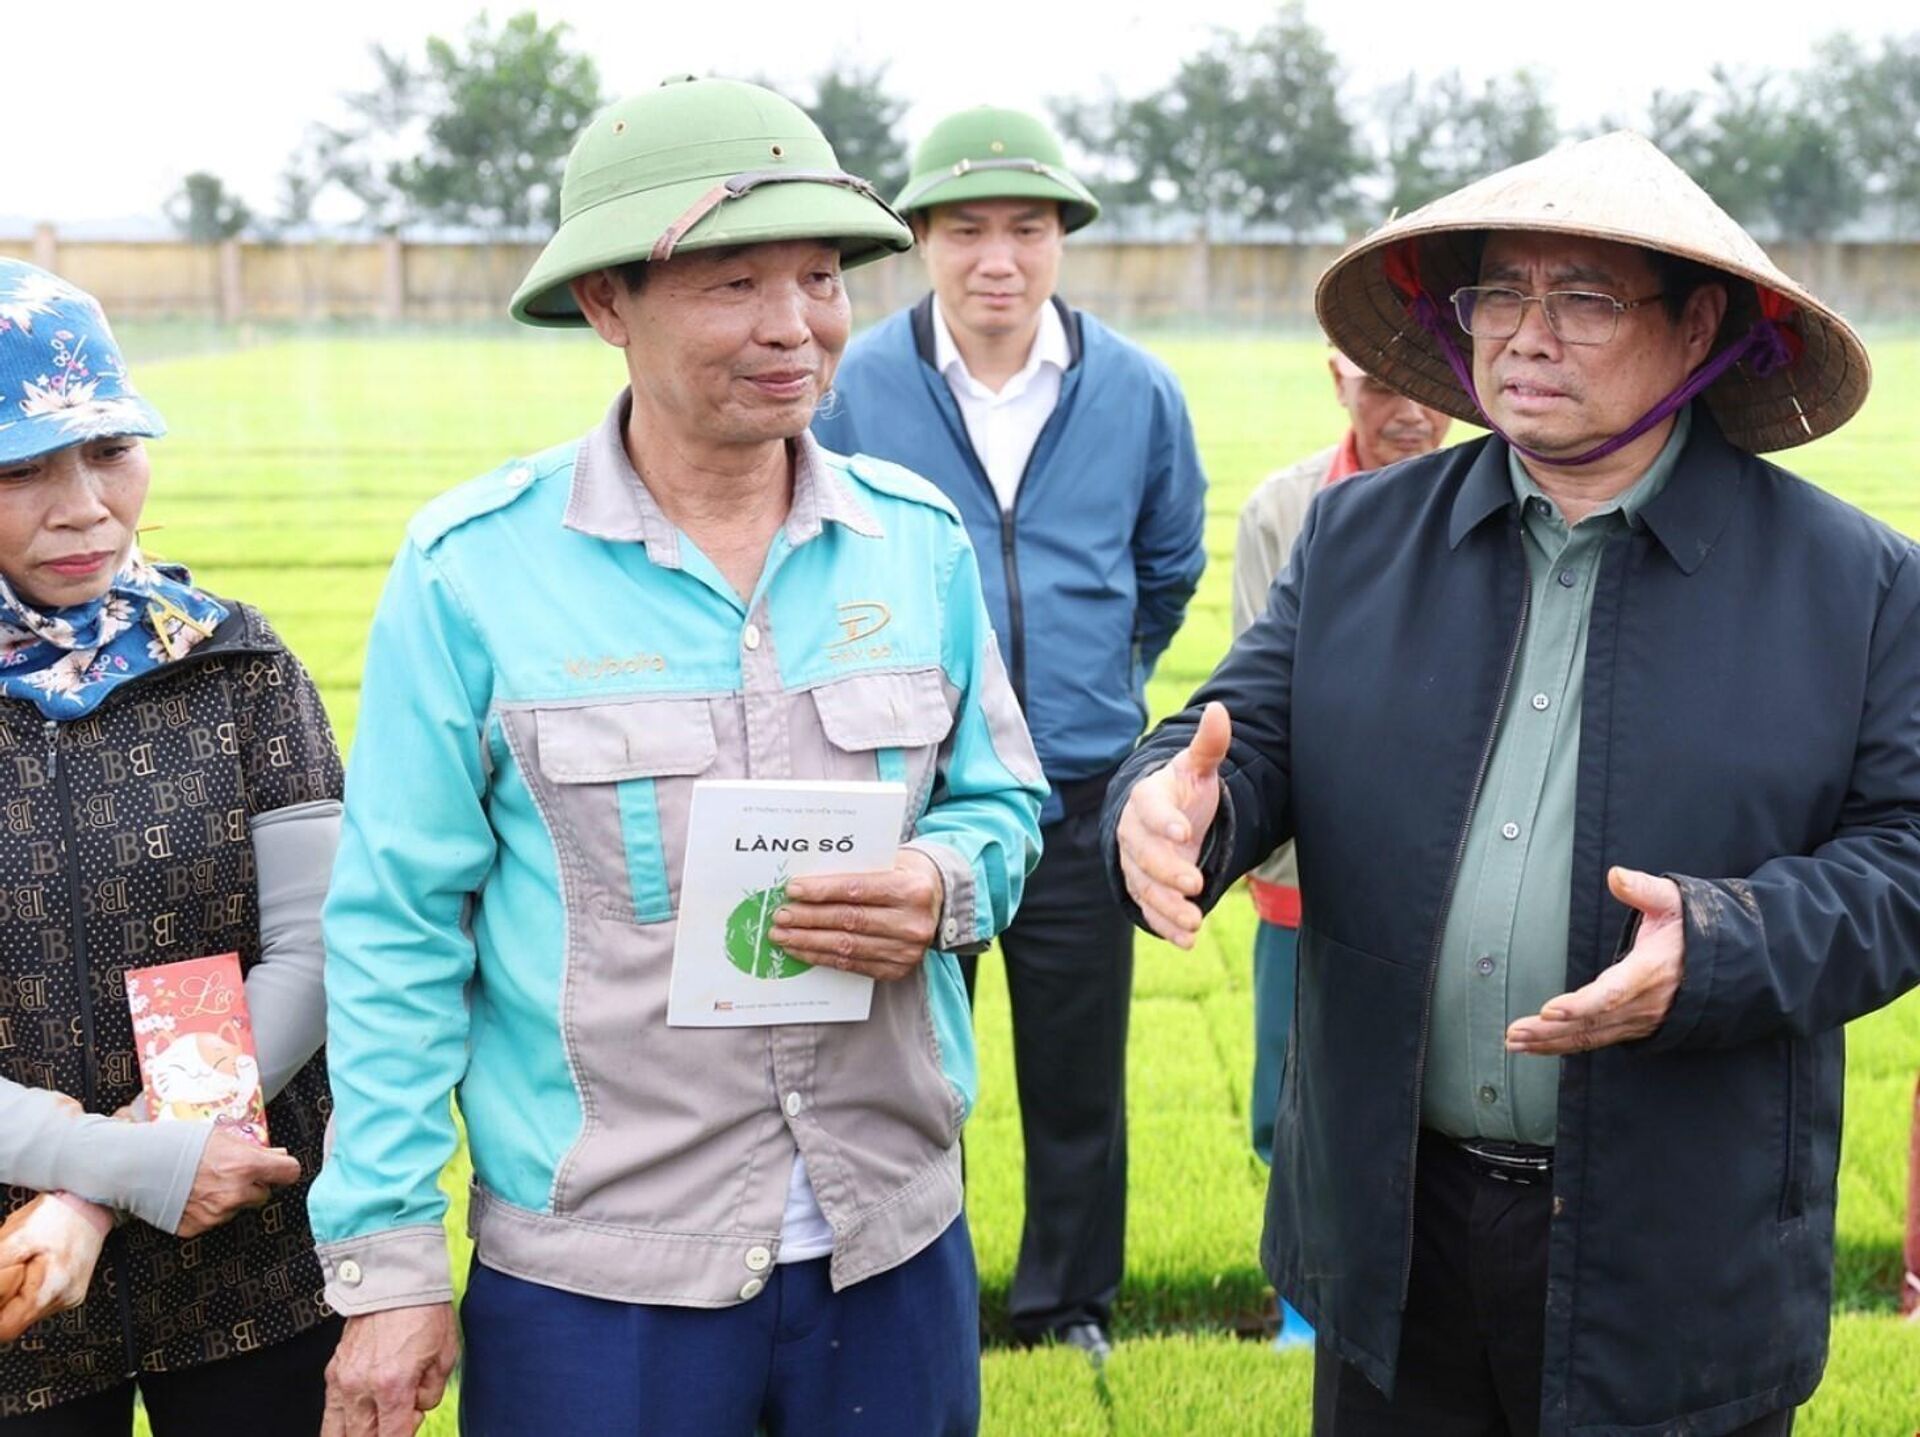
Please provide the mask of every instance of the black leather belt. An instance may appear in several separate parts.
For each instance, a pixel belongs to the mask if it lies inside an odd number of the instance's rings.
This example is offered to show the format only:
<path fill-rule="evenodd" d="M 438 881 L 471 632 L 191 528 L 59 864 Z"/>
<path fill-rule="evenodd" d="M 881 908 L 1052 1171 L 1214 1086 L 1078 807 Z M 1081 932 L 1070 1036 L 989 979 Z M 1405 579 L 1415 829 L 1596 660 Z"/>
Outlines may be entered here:
<path fill-rule="evenodd" d="M 1535 1145 L 1482 1139 L 1450 1139 L 1478 1175 L 1491 1180 L 1522 1186 L 1549 1185 L 1552 1179 L 1553 1148 Z"/>

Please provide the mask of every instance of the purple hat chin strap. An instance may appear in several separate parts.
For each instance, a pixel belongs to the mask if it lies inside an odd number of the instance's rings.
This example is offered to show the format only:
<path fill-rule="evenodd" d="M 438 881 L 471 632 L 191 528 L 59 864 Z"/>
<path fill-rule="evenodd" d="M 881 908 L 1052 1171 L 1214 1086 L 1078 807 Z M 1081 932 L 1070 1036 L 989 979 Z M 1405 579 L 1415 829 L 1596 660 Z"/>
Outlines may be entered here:
<path fill-rule="evenodd" d="M 1783 329 L 1775 320 L 1763 317 L 1755 322 L 1745 335 L 1700 366 L 1687 379 L 1622 432 L 1579 455 L 1569 458 L 1539 453 L 1516 442 L 1488 416 L 1480 402 L 1469 367 L 1453 342 L 1451 328 L 1433 297 L 1422 290 L 1409 305 L 1412 318 L 1436 340 L 1444 356 L 1485 425 L 1521 455 L 1558 467 L 1575 467 L 1594 463 L 1620 450 L 1671 416 L 1742 360 L 1748 360 L 1755 376 L 1765 377 L 1791 364 L 1793 356 Z"/>

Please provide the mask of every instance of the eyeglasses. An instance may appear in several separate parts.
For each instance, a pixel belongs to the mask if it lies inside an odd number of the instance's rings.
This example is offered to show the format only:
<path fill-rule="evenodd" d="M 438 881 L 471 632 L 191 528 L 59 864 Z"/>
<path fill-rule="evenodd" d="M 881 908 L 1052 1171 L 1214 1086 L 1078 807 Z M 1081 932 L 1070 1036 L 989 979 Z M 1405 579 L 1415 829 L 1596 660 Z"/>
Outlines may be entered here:
<path fill-rule="evenodd" d="M 1450 297 L 1460 329 L 1474 338 L 1496 340 L 1511 338 L 1521 328 L 1527 304 L 1540 303 L 1551 332 L 1564 343 L 1576 345 L 1604 345 L 1616 336 L 1621 314 L 1664 297 L 1658 293 L 1630 300 L 1621 300 L 1605 293 L 1558 289 L 1534 296 L 1501 286 L 1468 286 L 1455 290 Z"/>

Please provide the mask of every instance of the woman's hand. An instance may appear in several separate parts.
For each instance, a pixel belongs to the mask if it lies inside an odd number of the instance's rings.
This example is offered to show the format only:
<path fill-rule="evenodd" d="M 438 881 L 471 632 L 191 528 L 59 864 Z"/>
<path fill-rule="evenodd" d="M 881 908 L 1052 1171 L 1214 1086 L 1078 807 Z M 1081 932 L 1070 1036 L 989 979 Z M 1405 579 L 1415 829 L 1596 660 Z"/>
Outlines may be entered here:
<path fill-rule="evenodd" d="M 61 1194 L 43 1194 L 16 1211 L 0 1230 L 0 1343 L 12 1342 L 45 1316 L 77 1306 L 85 1299 L 100 1250 L 111 1227 L 111 1216 L 93 1205 Z"/>
<path fill-rule="evenodd" d="M 265 1148 L 218 1125 L 209 1136 L 176 1232 L 182 1238 L 194 1237 L 224 1223 L 245 1208 L 266 1204 L 273 1188 L 297 1181 L 301 1174 L 300 1162 L 282 1148 Z"/>

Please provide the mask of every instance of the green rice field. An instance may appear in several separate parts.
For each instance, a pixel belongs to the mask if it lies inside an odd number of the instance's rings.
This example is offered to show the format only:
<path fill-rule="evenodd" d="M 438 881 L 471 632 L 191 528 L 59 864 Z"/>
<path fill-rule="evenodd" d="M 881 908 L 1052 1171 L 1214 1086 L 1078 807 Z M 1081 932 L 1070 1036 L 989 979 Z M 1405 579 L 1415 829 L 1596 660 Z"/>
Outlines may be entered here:
<path fill-rule="evenodd" d="M 135 333 L 129 346 L 136 376 L 173 425 L 174 437 L 155 443 L 149 552 L 190 563 L 205 584 L 262 606 L 315 674 L 345 744 L 354 730 L 364 630 L 406 518 L 427 498 L 505 460 L 571 437 L 596 421 L 622 379 L 616 356 L 585 334 L 270 337 L 244 347 L 171 346 Z M 1116 1316 L 1117 1353 L 1100 1376 L 1073 1350 L 1017 1351 L 995 1343 L 983 1363 L 987 1433 L 1066 1437 L 1307 1433 L 1311 1357 L 1273 1352 L 1256 1334 L 1273 1298 L 1255 1263 L 1265 1176 L 1246 1142 L 1246 1086 L 1252 1059 L 1250 956 L 1254 916 L 1244 896 L 1229 896 L 1189 954 L 1141 939 L 1129 1073 L 1132 1159 L 1128 1276 Z M 1903 1437 L 1920 1430 L 1920 1327 L 1896 1317 L 1908 1117 L 1920 1064 L 1920 997 L 1913 997 L 1853 1026 L 1838 1223 L 1836 1314 L 1830 1374 L 1797 1430 L 1813 1437 Z M 1207 535 L 1212 562 L 1186 624 L 1151 688 L 1157 714 L 1179 706 L 1228 643 L 1231 536 L 1239 503 L 1264 472 L 1334 440 L 1340 430 L 1317 345 L 1308 340 L 1155 339 L 1186 387 L 1212 484 Z M 1865 412 L 1839 435 L 1784 457 L 1794 468 L 1909 533 L 1920 534 L 1920 422 L 1910 398 L 1920 390 L 1920 340 L 1876 342 L 1877 389 Z M 979 1016 L 983 1097 L 968 1132 L 971 1219 L 983 1279 L 986 1332 L 999 1335 L 1021 1216 L 1021 1155 L 1003 982 L 991 959 L 983 964 Z M 447 1174 L 457 1272 L 467 1261 L 459 1207 L 465 1172 Z M 425 1430 L 454 1433 L 451 1399 Z"/>

